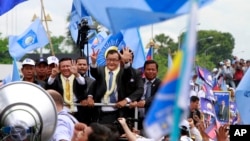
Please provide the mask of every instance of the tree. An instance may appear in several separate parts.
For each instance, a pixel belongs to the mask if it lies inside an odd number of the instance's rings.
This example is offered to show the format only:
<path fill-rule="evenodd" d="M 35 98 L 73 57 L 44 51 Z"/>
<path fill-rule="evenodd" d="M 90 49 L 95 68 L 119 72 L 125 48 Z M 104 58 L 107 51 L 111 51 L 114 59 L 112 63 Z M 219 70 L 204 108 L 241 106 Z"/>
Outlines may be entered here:
<path fill-rule="evenodd" d="M 8 64 L 12 63 L 12 60 L 8 51 L 8 46 L 7 48 L 8 44 L 8 39 L 6 38 L 2 38 L 1 36 L 1 32 L 0 34 L 0 64 Z"/>

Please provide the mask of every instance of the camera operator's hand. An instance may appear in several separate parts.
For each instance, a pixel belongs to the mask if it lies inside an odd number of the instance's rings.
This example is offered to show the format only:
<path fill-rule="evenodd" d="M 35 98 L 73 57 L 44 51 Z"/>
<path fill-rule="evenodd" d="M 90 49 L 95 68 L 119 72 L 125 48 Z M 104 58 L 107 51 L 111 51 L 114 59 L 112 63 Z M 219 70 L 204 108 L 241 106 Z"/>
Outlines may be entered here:
<path fill-rule="evenodd" d="M 123 126 L 126 126 L 127 125 L 126 120 L 125 118 L 118 118 L 119 123 Z"/>
<path fill-rule="evenodd" d="M 125 106 L 126 106 L 127 102 L 127 100 L 125 98 L 124 100 L 117 102 L 116 105 L 117 108 L 121 108 Z"/>
<path fill-rule="evenodd" d="M 93 50 L 92 48 L 93 52 L 90 57 L 91 57 L 92 64 L 96 64 L 97 57 L 99 52 L 99 48 L 96 52 L 93 47 Z"/>
<path fill-rule="evenodd" d="M 137 103 L 137 107 L 140 108 L 144 108 L 146 101 L 145 100 L 141 100 Z"/>

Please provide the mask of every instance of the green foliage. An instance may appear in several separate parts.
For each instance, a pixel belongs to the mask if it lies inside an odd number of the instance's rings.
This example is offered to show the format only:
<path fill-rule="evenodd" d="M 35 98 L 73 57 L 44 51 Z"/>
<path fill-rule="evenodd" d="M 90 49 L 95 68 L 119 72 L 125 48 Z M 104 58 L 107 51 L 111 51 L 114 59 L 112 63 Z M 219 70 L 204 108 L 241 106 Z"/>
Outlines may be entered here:
<path fill-rule="evenodd" d="M 6 38 L 2 38 L 0 33 L 0 64 L 8 64 L 12 63 L 12 60 L 8 51 L 8 46 L 7 48 L 8 43 L 8 39 Z"/>

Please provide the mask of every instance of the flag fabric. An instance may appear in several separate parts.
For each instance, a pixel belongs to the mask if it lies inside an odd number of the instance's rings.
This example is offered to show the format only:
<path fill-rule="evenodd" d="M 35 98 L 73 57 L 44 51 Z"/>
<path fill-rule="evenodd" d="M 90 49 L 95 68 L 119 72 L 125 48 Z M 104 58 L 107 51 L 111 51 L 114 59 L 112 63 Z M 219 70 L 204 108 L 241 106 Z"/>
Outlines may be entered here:
<path fill-rule="evenodd" d="M 12 77 L 11 81 L 13 82 L 16 81 L 20 81 L 20 76 L 17 64 L 16 59 L 13 59 L 13 68 Z"/>
<path fill-rule="evenodd" d="M 25 0 L 0 0 L 0 16 L 7 12 L 13 8 L 17 5 L 21 3 L 27 1 Z"/>
<path fill-rule="evenodd" d="M 97 45 L 94 49 L 97 50 L 99 49 L 99 53 L 97 57 L 97 64 L 100 66 L 102 66 L 106 64 L 105 56 L 106 56 L 107 51 L 111 49 L 115 49 L 120 50 L 125 47 L 128 47 L 133 51 L 134 55 L 134 59 L 132 65 L 135 69 L 142 67 L 145 61 L 145 56 L 143 47 L 141 41 L 139 33 L 137 28 L 131 28 L 133 29 L 123 30 L 116 34 L 111 34 L 101 43 Z M 92 50 L 91 48 L 90 54 L 92 54 Z"/>
<path fill-rule="evenodd" d="M 177 83 L 179 79 L 180 67 L 180 65 L 182 57 L 182 51 L 179 51 L 176 55 L 174 59 L 173 65 L 166 74 L 158 91 L 155 96 L 154 100 L 148 112 L 144 121 L 144 128 L 147 135 L 151 138 L 158 139 L 163 136 L 171 132 L 171 128 L 174 122 L 173 121 L 173 116 L 172 118 L 174 108 L 174 104 L 176 99 L 176 95 L 178 87 L 177 88 Z"/>
<path fill-rule="evenodd" d="M 153 47 L 150 47 L 147 54 L 146 59 L 147 60 L 153 60 Z"/>
<path fill-rule="evenodd" d="M 71 35 L 71 36 L 75 43 L 77 42 L 78 34 L 79 24 L 81 24 L 82 19 L 86 19 L 88 22 L 88 26 L 94 25 L 93 24 L 93 22 L 91 17 L 85 9 L 80 0 L 73 0 L 71 12 L 70 17 L 70 21 L 69 28 Z M 93 30 L 89 30 L 88 36 L 89 35 L 93 34 L 94 31 Z"/>
<path fill-rule="evenodd" d="M 248 69 L 246 73 L 244 75 L 237 87 L 235 92 L 236 104 L 238 110 L 240 115 L 241 120 L 243 124 L 250 124 L 250 106 L 250 86 L 249 88 L 250 80 L 250 69 Z"/>
<path fill-rule="evenodd" d="M 203 90 L 205 94 L 205 98 L 211 101 L 215 101 L 215 99 L 212 87 L 207 84 L 208 83 L 203 83 L 202 87 L 202 91 Z"/>
<path fill-rule="evenodd" d="M 178 88 L 176 99 L 177 101 L 175 105 L 174 112 L 174 119 L 173 123 L 177 123 L 172 125 L 173 126 L 170 138 L 171 141 L 178 141 L 179 139 L 179 135 L 180 133 L 178 124 L 181 120 L 182 118 L 186 118 L 188 115 L 188 104 L 185 100 L 189 99 L 189 93 L 185 92 L 189 89 L 189 82 L 191 78 L 191 75 L 195 56 L 196 52 L 197 34 L 196 28 L 197 23 L 198 5 L 198 0 L 191 0 L 190 7 L 191 7 L 190 16 L 188 20 L 188 30 L 186 35 L 185 36 L 184 40 L 184 44 L 182 44 L 183 56 L 181 63 L 180 75 L 179 77 L 180 79 L 177 84 L 179 89 Z"/>
<path fill-rule="evenodd" d="M 169 52 L 168 55 L 168 68 L 171 68 L 172 64 L 172 59 L 171 52 Z"/>
<path fill-rule="evenodd" d="M 159 0 L 156 2 L 152 0 L 118 0 L 120 1 L 114 0 L 103 1 L 95 0 L 90 1 L 86 0 L 81 0 L 84 6 L 89 13 L 91 15 L 100 23 L 109 29 L 114 33 L 118 33 L 121 29 L 125 29 L 134 27 L 138 27 L 144 25 L 160 22 L 188 13 L 190 10 L 190 0 Z M 214 0 L 199 0 L 199 6 L 202 7 L 208 3 Z"/>
<path fill-rule="evenodd" d="M 212 87 L 213 85 L 211 72 L 209 71 L 205 68 L 203 68 L 199 66 L 197 66 L 197 70 L 199 77 L 203 80 L 209 85 Z"/>
<path fill-rule="evenodd" d="M 25 32 L 18 36 L 10 36 L 9 39 L 9 52 L 12 57 L 18 60 L 22 58 L 25 54 L 36 49 L 43 47 L 47 44 L 49 43 L 49 39 L 40 19 L 36 19 L 25 31 Z"/>

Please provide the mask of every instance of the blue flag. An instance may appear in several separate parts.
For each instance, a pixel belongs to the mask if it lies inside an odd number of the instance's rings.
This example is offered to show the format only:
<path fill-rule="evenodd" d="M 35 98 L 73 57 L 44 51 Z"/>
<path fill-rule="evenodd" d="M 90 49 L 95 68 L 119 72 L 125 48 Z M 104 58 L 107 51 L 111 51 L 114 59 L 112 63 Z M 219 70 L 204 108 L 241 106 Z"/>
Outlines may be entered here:
<path fill-rule="evenodd" d="M 82 19 L 86 19 L 88 22 L 88 26 L 94 25 L 93 24 L 93 22 L 91 17 L 87 12 L 83 6 L 80 0 L 73 0 L 71 12 L 70 17 L 70 21 L 69 28 L 71 35 L 71 36 L 76 44 L 78 36 L 79 23 L 80 24 Z M 94 32 L 93 30 L 89 30 L 89 31 L 88 35 L 92 34 Z"/>
<path fill-rule="evenodd" d="M 166 74 L 159 89 L 156 94 L 153 102 L 148 112 L 144 121 L 144 128 L 147 135 L 151 138 L 153 138 L 157 140 L 163 136 L 170 133 L 173 125 L 173 113 L 175 100 L 178 87 L 177 88 L 177 83 L 179 79 L 180 65 L 182 57 L 182 51 L 178 52 L 175 58 L 174 59 L 173 65 Z"/>
<path fill-rule="evenodd" d="M 144 50 L 142 45 L 140 36 L 137 28 L 131 28 L 133 29 L 123 30 L 116 34 L 111 34 L 100 44 L 93 49 L 98 50 L 99 48 L 99 53 L 97 59 L 97 64 L 101 66 L 106 64 L 106 62 L 105 58 L 106 54 L 109 49 L 115 49 L 120 50 L 125 47 L 128 47 L 133 51 L 134 55 L 134 60 L 132 65 L 134 68 L 138 68 L 142 67 L 145 61 L 145 57 Z M 92 49 L 90 53 L 91 55 L 92 51 Z"/>
<path fill-rule="evenodd" d="M 250 86 L 249 88 L 250 80 L 250 69 L 247 70 L 247 71 L 240 82 L 237 88 L 235 93 L 237 109 L 239 110 L 241 120 L 243 124 L 250 124 L 250 106 Z"/>
<path fill-rule="evenodd" d="M 196 52 L 197 34 L 196 27 L 198 19 L 197 20 L 198 8 L 198 0 L 190 0 L 190 10 L 190 16 L 188 20 L 188 29 L 187 34 L 186 34 L 184 39 L 184 43 L 182 46 L 183 54 L 183 58 L 181 62 L 180 77 L 180 81 L 179 79 L 177 86 L 178 84 L 177 98 L 177 102 L 175 106 L 174 113 L 174 119 L 173 123 L 175 123 L 173 126 L 172 133 L 170 137 L 171 141 L 178 141 L 179 139 L 179 133 L 180 133 L 178 124 L 181 120 L 182 118 L 186 118 L 188 115 L 188 103 L 186 102 L 189 97 L 189 93 L 186 92 L 190 88 L 189 84 L 193 67 L 194 60 Z"/>
<path fill-rule="evenodd" d="M 118 33 L 121 29 L 125 29 L 134 27 L 138 27 L 144 25 L 160 22 L 188 13 L 190 9 L 189 4 L 190 6 L 190 0 L 158 0 L 157 2 L 153 0 L 115 0 L 102 1 L 96 0 L 81 0 L 89 14 L 93 16 L 96 20 L 109 29 L 114 33 Z M 212 0 L 199 0 L 199 6 L 201 7 L 205 5 Z"/>
<path fill-rule="evenodd" d="M 49 39 L 40 19 L 36 19 L 28 28 L 25 32 L 18 36 L 10 36 L 9 39 L 9 52 L 12 57 L 18 60 L 22 58 L 25 54 L 36 49 L 43 47 L 47 44 L 49 43 Z"/>
<path fill-rule="evenodd" d="M 0 16 L 7 12 L 13 8 L 20 3 L 21 3 L 27 0 L 0 0 Z"/>
<path fill-rule="evenodd" d="M 14 59 L 13 62 L 13 66 L 12 79 L 11 81 L 13 82 L 16 81 L 20 81 L 20 76 L 17 64 L 16 59 Z"/>

